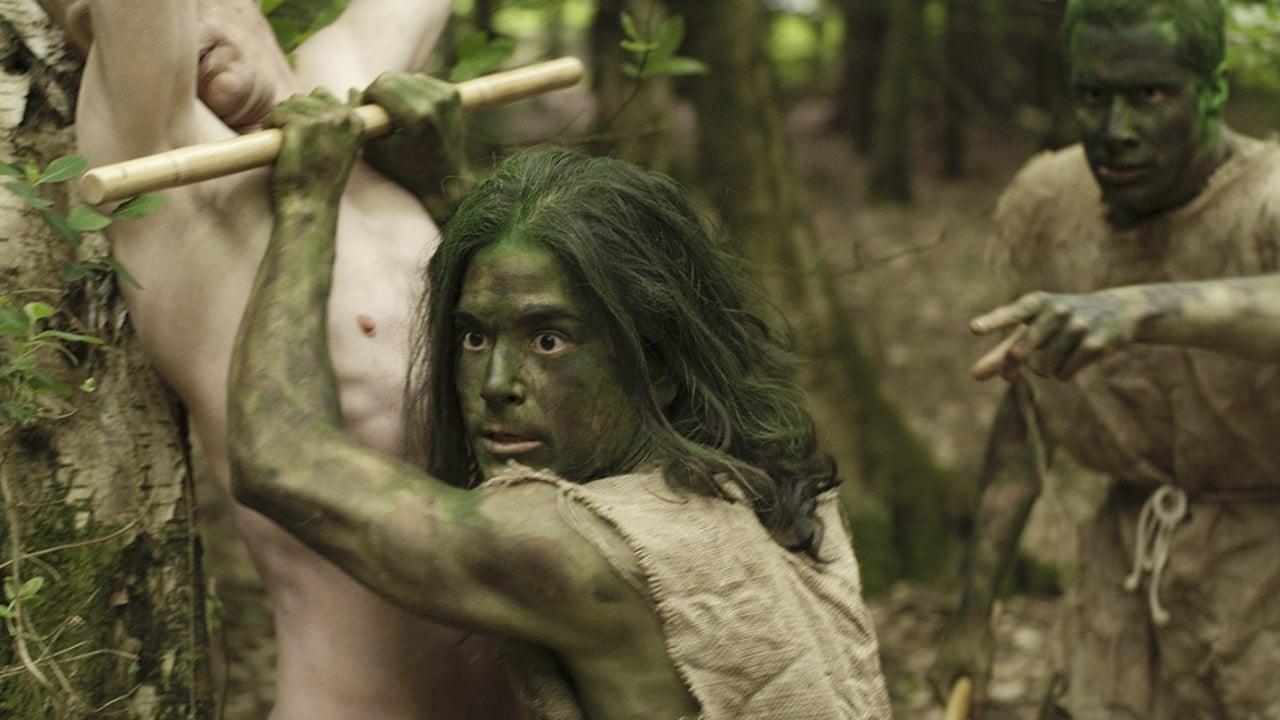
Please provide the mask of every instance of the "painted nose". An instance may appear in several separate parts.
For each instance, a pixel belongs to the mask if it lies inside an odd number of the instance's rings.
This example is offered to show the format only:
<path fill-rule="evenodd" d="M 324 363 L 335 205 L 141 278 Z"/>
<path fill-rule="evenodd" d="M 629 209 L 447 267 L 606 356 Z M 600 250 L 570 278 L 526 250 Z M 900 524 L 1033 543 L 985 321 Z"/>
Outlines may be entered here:
<path fill-rule="evenodd" d="M 495 346 L 490 355 L 484 383 L 481 393 L 482 397 L 491 408 L 522 404 L 525 399 L 525 388 L 520 376 L 519 359 L 517 353 L 499 344 Z"/>
<path fill-rule="evenodd" d="M 1124 97 L 1118 94 L 1111 102 L 1108 110 L 1106 124 L 1104 131 L 1104 139 L 1110 149 L 1116 151 L 1128 149 L 1138 144 L 1138 138 L 1135 126 L 1134 111 Z"/>

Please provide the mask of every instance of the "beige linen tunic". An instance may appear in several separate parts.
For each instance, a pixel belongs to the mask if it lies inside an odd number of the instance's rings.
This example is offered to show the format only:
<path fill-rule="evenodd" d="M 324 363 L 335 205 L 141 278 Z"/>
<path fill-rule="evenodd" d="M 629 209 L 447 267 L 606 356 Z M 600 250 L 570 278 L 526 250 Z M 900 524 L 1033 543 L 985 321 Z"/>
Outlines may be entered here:
<path fill-rule="evenodd" d="M 540 481 L 559 488 L 561 517 L 600 549 L 626 580 L 654 603 L 672 663 L 700 707 L 701 720 L 880 720 L 891 716 L 869 613 L 863 602 L 857 564 L 833 492 L 822 497 L 818 513 L 826 525 L 820 563 L 784 549 L 771 539 L 747 504 L 678 492 L 668 487 L 660 473 L 650 472 L 612 477 L 578 485 L 537 472 L 525 471 L 489 481 L 490 486 Z M 520 647 L 512 658 L 514 675 L 534 718 L 582 717 L 552 661 Z M 614 528 L 632 550 L 642 573 L 638 577 L 625 569 L 633 565 L 614 559 L 581 514 L 593 513 Z"/>
<path fill-rule="evenodd" d="M 1047 438 L 1084 464 L 1117 480 L 1119 486 L 1097 518 L 1081 530 L 1081 576 L 1067 603 L 1062 665 L 1069 678 L 1064 704 L 1077 718 L 1280 718 L 1280 684 L 1273 681 L 1280 660 L 1280 508 L 1274 490 L 1280 487 L 1280 363 L 1243 360 L 1207 350 L 1136 344 L 1100 361 L 1067 383 L 1028 374 Z M 997 204 L 999 236 L 994 255 L 1011 298 L 1033 290 L 1076 294 L 1124 285 L 1246 276 L 1277 272 L 1280 249 L 1280 146 L 1240 137 L 1237 150 L 1192 202 L 1125 231 L 1113 230 L 1080 145 L 1034 158 L 1020 173 Z M 1123 587 L 1134 560 L 1137 516 L 1149 492 L 1164 484 L 1180 487 L 1192 498 L 1189 513 L 1170 535 L 1167 564 L 1155 588 L 1171 618 L 1163 627 L 1153 623 L 1146 585 L 1131 593 Z M 1224 499 L 1225 494 L 1248 490 L 1272 495 L 1272 502 Z"/>

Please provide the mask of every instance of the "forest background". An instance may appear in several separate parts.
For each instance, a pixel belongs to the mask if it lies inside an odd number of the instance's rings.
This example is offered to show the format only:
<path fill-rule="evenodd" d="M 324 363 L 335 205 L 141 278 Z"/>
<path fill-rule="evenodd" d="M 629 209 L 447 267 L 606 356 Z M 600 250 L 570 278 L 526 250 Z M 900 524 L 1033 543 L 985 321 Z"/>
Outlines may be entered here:
<path fill-rule="evenodd" d="M 891 692 L 904 718 L 936 713 L 922 679 L 953 585 L 975 498 L 975 482 L 999 386 L 970 381 L 966 368 L 987 344 L 967 333 L 965 320 L 1005 299 L 985 268 L 994 202 L 1004 184 L 1032 153 L 1074 141 L 1059 31 L 1062 3 L 1039 0 L 456 0 L 453 17 L 428 70 L 453 81 L 566 53 L 585 59 L 591 74 L 585 86 L 471 117 L 469 155 L 479 172 L 515 148 L 548 141 L 624 158 L 673 175 L 696 191 L 719 218 L 792 325 L 805 361 L 801 379 L 840 467 L 865 584 L 876 613 Z M 0 717 L 262 717 L 270 706 L 274 653 L 268 610 L 250 565 L 213 493 L 201 492 L 199 458 L 191 458 L 182 413 L 142 361 L 115 288 L 128 274 L 106 257 L 101 228 L 157 209 L 147 201 L 103 216 L 77 203 L 71 123 L 80 68 L 33 0 L 0 2 L 0 196 L 0 574 L 5 575 L 0 617 Z M 1106 482 L 1060 460 L 1033 517 L 1003 605 L 995 717 L 1027 717 L 1043 689 L 1055 598 L 1074 572 L 1074 523 L 1090 511 Z M 1232 124 L 1251 135 L 1269 135 L 1280 120 L 1280 0 L 1231 3 Z M 288 51 L 342 12 L 347 0 L 261 0 L 282 47 Z"/>

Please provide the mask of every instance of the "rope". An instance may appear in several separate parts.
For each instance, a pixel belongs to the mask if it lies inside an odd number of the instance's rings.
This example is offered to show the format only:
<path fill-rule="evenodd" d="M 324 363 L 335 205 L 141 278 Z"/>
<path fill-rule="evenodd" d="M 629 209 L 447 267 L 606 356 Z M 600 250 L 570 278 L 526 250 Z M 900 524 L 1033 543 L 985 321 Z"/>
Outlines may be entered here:
<path fill-rule="evenodd" d="M 1124 582 L 1126 590 L 1133 592 L 1137 590 L 1144 574 L 1150 573 L 1148 582 L 1149 600 L 1152 618 L 1157 626 L 1164 626 L 1170 619 L 1169 613 L 1160 603 L 1159 588 L 1163 573 L 1168 561 L 1172 534 L 1186 515 L 1188 501 L 1186 493 L 1180 488 L 1166 484 L 1157 489 L 1145 502 L 1140 512 L 1137 529 L 1135 555 L 1133 569 Z"/>

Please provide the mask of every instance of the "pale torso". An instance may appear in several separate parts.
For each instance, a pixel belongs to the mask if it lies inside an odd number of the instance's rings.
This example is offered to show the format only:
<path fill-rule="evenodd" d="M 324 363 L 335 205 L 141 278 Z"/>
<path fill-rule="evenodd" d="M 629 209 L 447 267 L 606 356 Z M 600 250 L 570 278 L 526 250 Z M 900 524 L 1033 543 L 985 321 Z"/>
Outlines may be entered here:
<path fill-rule="evenodd" d="M 1277 272 L 1280 249 L 1280 147 L 1241 137 L 1235 154 L 1212 177 L 1206 189 L 1189 204 L 1146 221 L 1133 230 L 1117 233 L 1106 223 L 1099 191 L 1078 146 L 1034 159 L 1005 194 L 996 213 L 1001 236 L 997 254 L 1012 297 L 1035 290 L 1078 293 L 1125 285 L 1246 276 Z M 1280 422 L 1280 363 L 1244 360 L 1209 351 L 1168 346 L 1134 345 L 1105 358 L 1067 383 L 1030 376 L 1045 429 L 1053 440 L 1086 465 L 1126 482 L 1147 485 L 1175 483 L 1192 492 L 1280 487 L 1280 446 L 1273 441 Z"/>
<path fill-rule="evenodd" d="M 261 575 L 272 605 L 279 648 L 277 703 L 272 716 L 281 720 L 341 718 L 500 718 L 513 716 L 505 680 L 497 668 L 493 643 L 424 621 L 378 597 L 264 517 L 229 500 L 226 415 L 228 371 L 233 342 L 271 226 L 265 170 L 166 192 L 169 204 L 161 213 L 144 221 L 114 226 L 109 234 L 115 256 L 139 281 L 143 289 L 124 286 L 133 323 L 152 362 L 188 408 L 194 433 L 211 465 L 214 479 L 232 505 L 232 517 Z M 406 367 L 409 324 L 420 289 L 421 272 L 439 230 L 415 199 L 367 166 L 357 165 L 342 203 L 333 291 L 329 306 L 328 341 L 340 392 L 345 428 L 358 442 L 398 457 L 404 445 L 400 414 Z M 217 140 L 234 134 L 203 106 L 196 107 L 191 142 Z M 93 165 L 118 160 L 110 136 L 82 131 L 82 150 Z M 78 113 L 81 127 L 94 121 L 94 92 L 88 92 Z M 280 96 L 303 88 L 280 87 Z M 85 83 L 102 81 L 89 71 Z"/>

